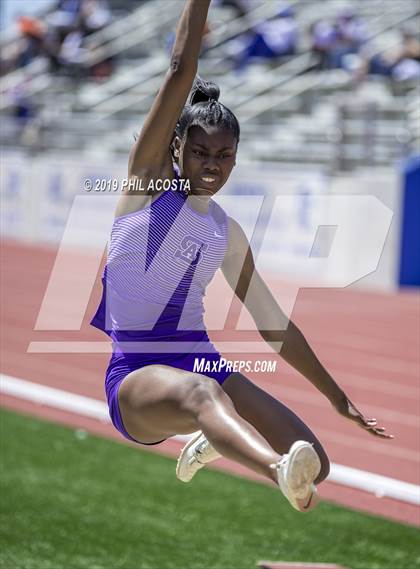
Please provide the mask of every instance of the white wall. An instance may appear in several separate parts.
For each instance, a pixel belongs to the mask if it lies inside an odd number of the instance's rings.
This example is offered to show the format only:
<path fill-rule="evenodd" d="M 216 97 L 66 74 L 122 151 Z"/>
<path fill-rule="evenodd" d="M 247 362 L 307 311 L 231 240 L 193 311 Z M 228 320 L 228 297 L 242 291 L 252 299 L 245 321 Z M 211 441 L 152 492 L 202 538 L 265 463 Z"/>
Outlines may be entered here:
<path fill-rule="evenodd" d="M 389 290 L 395 288 L 400 228 L 400 184 L 398 172 L 392 170 L 360 172 L 356 174 L 331 178 L 316 170 L 288 171 L 276 165 L 260 164 L 241 164 L 235 170 L 217 200 L 242 226 L 252 243 L 260 270 L 297 282 L 318 280 L 322 286 L 339 286 L 336 276 L 354 283 L 352 275 L 360 274 L 362 260 L 375 228 L 379 230 L 378 241 L 387 224 L 370 202 L 353 200 L 348 212 L 342 210 L 349 207 L 345 196 L 375 196 L 394 213 L 390 229 L 384 233 L 384 246 L 375 272 L 358 280 L 356 286 L 371 287 Z M 66 233 L 77 247 L 101 247 L 104 235 L 112 223 L 112 214 L 118 195 L 114 192 L 86 192 L 83 188 L 85 179 L 124 179 L 126 171 L 126 161 L 104 162 L 50 154 L 34 158 L 20 154 L 4 153 L 2 158 L 1 189 L 2 210 L 1 229 L 3 235 L 35 243 L 60 243 L 72 207 L 77 203 L 77 215 L 72 215 L 73 230 Z M 332 267 L 332 254 L 328 259 L 328 248 L 337 241 L 334 227 L 338 224 L 345 225 L 347 217 L 352 217 L 353 229 L 344 234 L 340 232 L 342 252 Z M 312 259 L 315 235 L 319 225 L 330 225 L 316 245 L 326 250 L 327 259 Z M 327 196 L 342 196 L 338 208 Z"/>

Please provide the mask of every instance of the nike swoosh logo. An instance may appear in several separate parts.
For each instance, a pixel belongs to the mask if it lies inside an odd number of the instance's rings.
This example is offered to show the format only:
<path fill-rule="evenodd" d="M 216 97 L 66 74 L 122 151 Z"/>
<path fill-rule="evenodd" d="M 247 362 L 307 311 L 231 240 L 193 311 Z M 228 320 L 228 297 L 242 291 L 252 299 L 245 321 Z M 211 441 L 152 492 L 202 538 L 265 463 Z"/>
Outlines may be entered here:
<path fill-rule="evenodd" d="M 214 235 L 219 238 L 223 238 L 225 236 L 221 235 L 219 235 L 215 230 Z"/>
<path fill-rule="evenodd" d="M 303 509 L 308 509 L 311 504 L 313 496 L 314 496 L 314 492 L 312 492 L 310 497 L 309 500 L 305 506 L 303 506 Z"/>

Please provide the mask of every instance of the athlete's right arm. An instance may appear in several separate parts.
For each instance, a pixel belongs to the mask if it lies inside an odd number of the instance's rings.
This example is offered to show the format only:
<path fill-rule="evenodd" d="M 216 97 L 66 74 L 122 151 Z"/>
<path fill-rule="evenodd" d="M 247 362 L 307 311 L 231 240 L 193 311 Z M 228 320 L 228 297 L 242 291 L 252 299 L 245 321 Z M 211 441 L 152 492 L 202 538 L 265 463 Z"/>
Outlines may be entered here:
<path fill-rule="evenodd" d="M 181 112 L 186 102 L 196 74 L 203 33 L 209 6 L 211 0 L 186 0 L 177 28 L 175 41 L 170 60 L 170 65 L 160 89 L 147 116 L 140 134 L 130 154 L 128 172 L 128 177 L 132 184 L 127 186 L 120 198 L 116 212 L 117 216 L 136 211 L 146 205 L 148 199 L 146 189 L 151 179 L 164 178 L 173 178 L 172 158 L 170 149 L 175 127 Z"/>

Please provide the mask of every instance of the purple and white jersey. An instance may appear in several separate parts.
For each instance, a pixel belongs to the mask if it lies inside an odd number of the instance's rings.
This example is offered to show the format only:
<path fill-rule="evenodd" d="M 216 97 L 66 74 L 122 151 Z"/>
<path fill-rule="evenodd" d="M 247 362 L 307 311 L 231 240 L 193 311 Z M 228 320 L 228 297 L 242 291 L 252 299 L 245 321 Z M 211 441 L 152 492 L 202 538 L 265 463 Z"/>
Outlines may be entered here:
<path fill-rule="evenodd" d="M 207 287 L 223 260 L 227 248 L 228 232 L 227 216 L 222 208 L 210 199 L 208 214 L 201 214 L 190 207 L 187 194 L 181 191 L 165 191 L 144 209 L 115 218 L 108 248 L 107 262 L 102 279 L 104 290 L 101 302 L 92 324 L 109 334 L 115 342 L 131 340 L 174 339 L 185 336 L 186 331 L 205 332 L 203 298 Z"/>

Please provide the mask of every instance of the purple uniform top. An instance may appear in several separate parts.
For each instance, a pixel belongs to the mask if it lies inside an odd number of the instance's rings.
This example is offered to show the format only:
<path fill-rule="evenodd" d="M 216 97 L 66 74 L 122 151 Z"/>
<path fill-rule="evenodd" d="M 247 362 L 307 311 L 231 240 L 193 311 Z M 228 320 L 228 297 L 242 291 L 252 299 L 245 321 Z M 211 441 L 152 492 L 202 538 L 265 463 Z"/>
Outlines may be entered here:
<path fill-rule="evenodd" d="M 109 403 L 112 390 L 117 388 L 127 373 L 147 365 L 159 363 L 193 371 L 194 358 L 205 357 L 210 361 L 220 360 L 220 355 L 208 338 L 203 319 L 204 313 L 203 300 L 206 288 L 221 265 L 226 251 L 228 238 L 228 226 L 226 212 L 214 201 L 210 199 L 208 213 L 202 214 L 191 208 L 185 192 L 179 189 L 164 191 L 146 207 L 138 211 L 118 217 L 114 220 L 108 250 L 107 261 L 102 278 L 103 290 L 102 298 L 91 324 L 110 335 L 113 343 L 113 353 L 108 367 L 105 385 Z M 225 371 L 215 371 L 208 374 L 221 384 L 229 374 Z"/>

